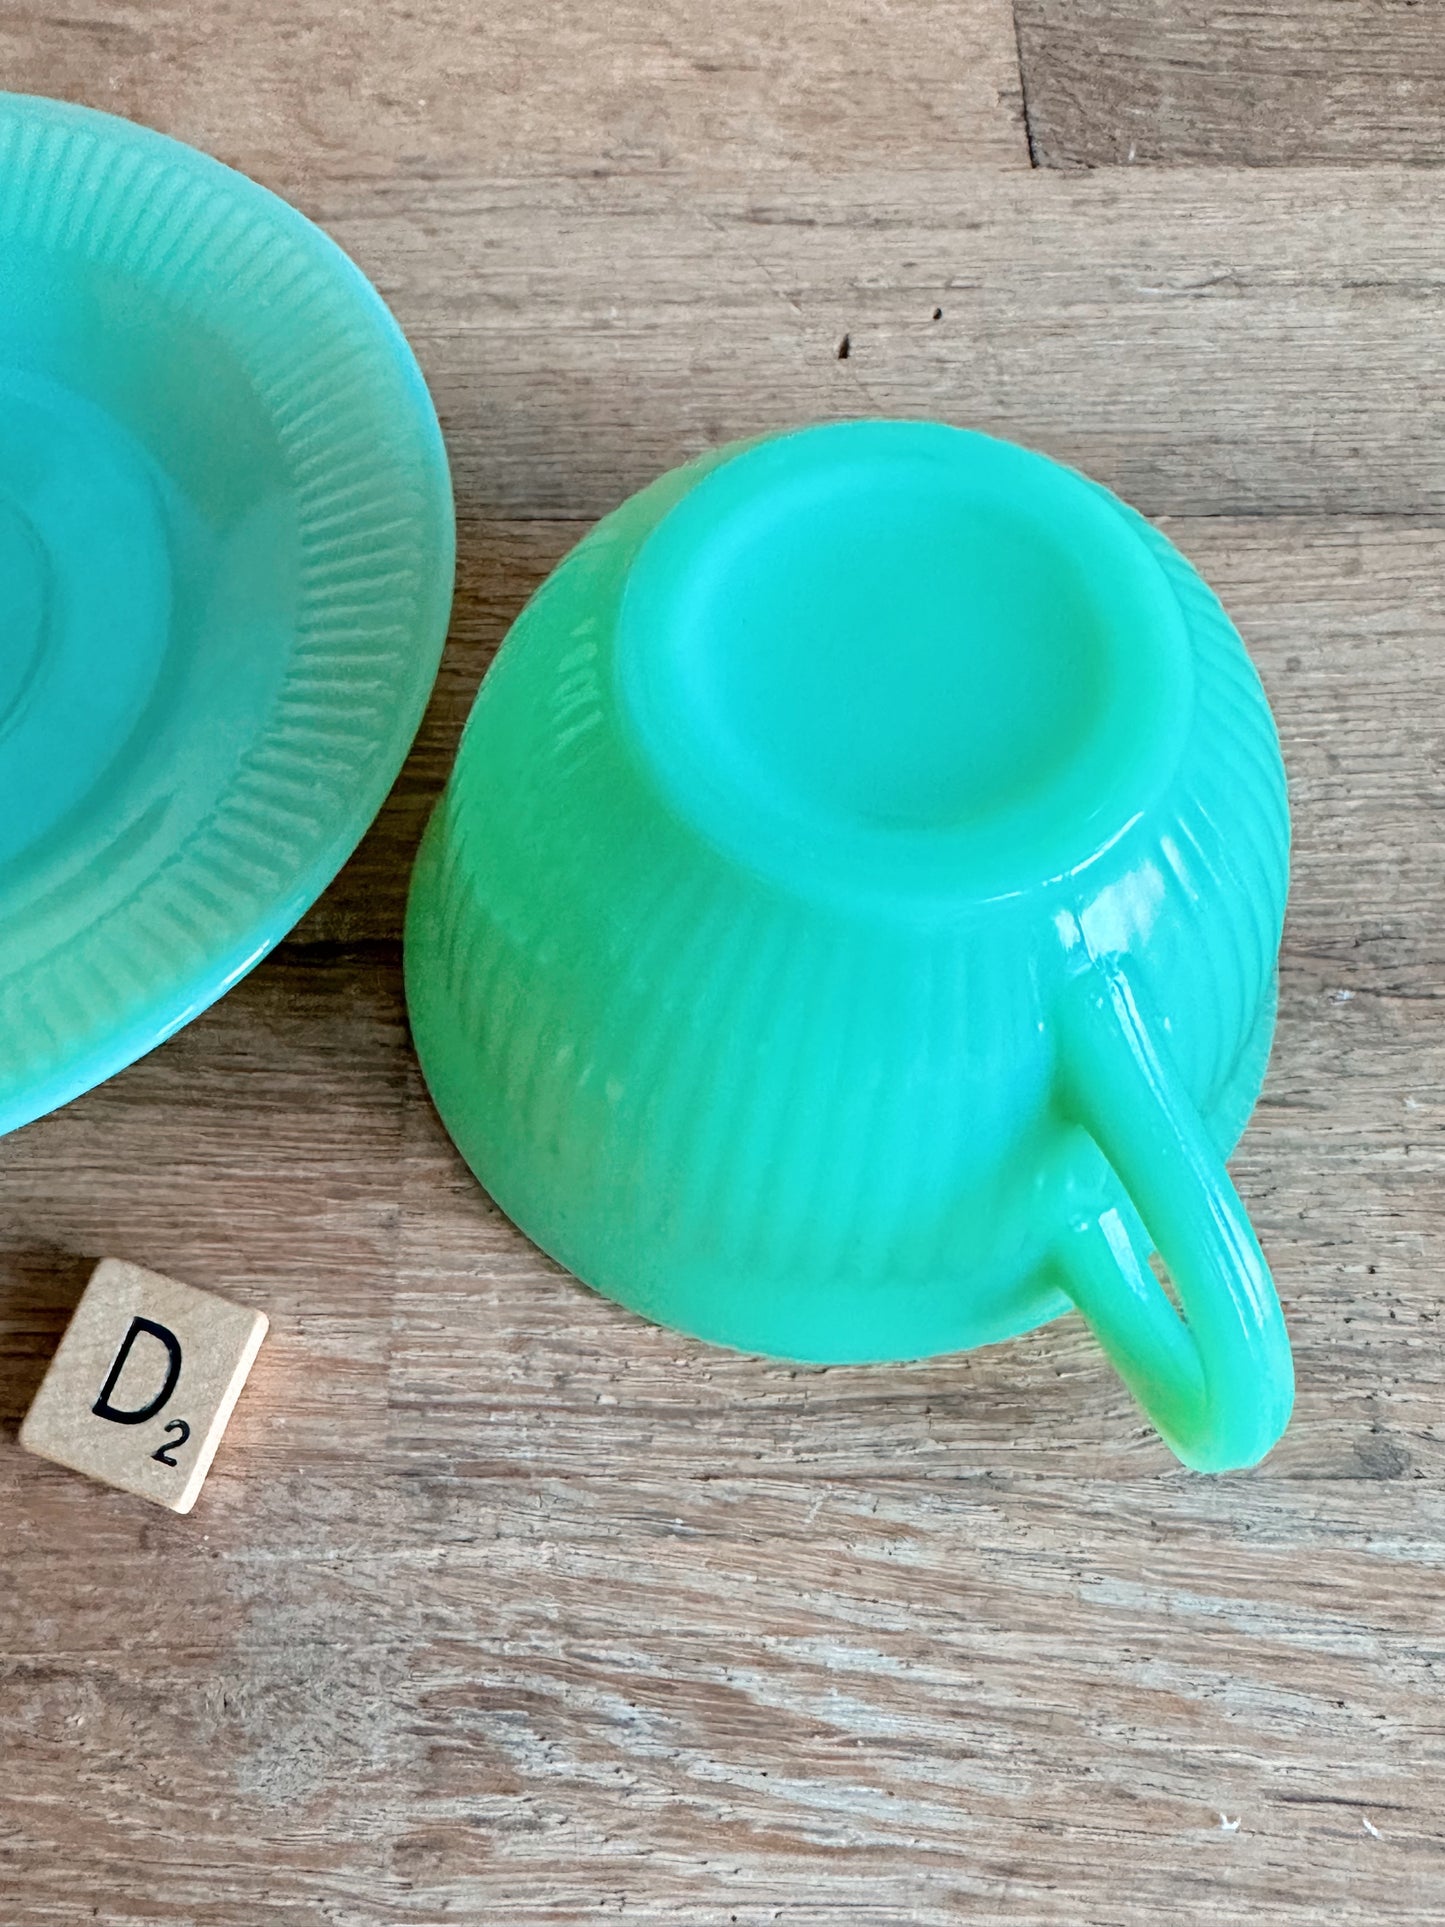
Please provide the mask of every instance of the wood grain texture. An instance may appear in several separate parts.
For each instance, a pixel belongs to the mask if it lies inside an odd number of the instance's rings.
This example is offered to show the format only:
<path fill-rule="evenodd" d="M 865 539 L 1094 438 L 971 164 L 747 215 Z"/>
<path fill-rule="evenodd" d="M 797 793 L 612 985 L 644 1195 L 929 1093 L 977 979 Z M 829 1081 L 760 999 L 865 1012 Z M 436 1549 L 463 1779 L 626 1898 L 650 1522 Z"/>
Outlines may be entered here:
<path fill-rule="evenodd" d="M 1436 979 L 1445 945 L 1445 474 L 1440 173 L 1372 164 L 1258 171 L 1285 96 L 1263 14 L 1214 11 L 1179 60 L 1181 9 L 1019 6 L 1037 160 L 1128 157 L 1048 146 L 1046 101 L 1074 99 L 1083 143 L 1159 81 L 1155 153 L 1209 166 L 1073 174 L 1027 165 L 1012 17 L 999 0 L 922 7 L 461 5 L 20 3 L 0 13 L 6 82 L 139 114 L 295 194 L 373 273 L 415 340 L 443 412 L 461 505 L 457 609 L 440 682 L 415 752 L 371 836 L 295 937 L 216 1008 L 117 1080 L 0 1144 L 0 1918 L 6 1927 L 543 1927 L 614 1918 L 648 1927 L 991 1927 L 1436 1927 L 1445 1890 L 1445 1350 L 1445 1056 Z M 1300 1366 L 1297 1419 L 1264 1468 L 1216 1483 L 1181 1472 L 1138 1418 L 1077 1319 L 970 1357 L 895 1369 L 801 1370 L 697 1347 L 587 1294 L 511 1230 L 461 1168 L 427 1103 L 408 1045 L 397 949 L 407 864 L 487 662 L 520 604 L 596 514 L 707 442 L 816 416 L 931 413 L 1012 433 L 1087 467 L 1157 516 L 1225 596 L 1266 678 L 1291 773 L 1297 847 L 1275 1062 L 1235 1170 L 1279 1278 Z M 180 1521 L 20 1455 L 12 1435 L 95 1257 L 111 1251 L 266 1311 L 272 1330 L 195 1515 Z M 1329 102 L 1327 161 L 1411 158 L 1435 71 L 1431 0 L 1415 26 L 1387 6 L 1316 9 L 1298 102 Z M 1087 68 L 1086 32 L 1130 19 L 1129 58 Z M 1197 73 L 1241 75 L 1241 45 L 1259 72 L 1216 92 L 1207 136 Z M 1380 92 L 1406 46 L 1414 92 Z"/>
<path fill-rule="evenodd" d="M 1275 166 L 1393 161 L 1438 165 L 1445 160 L 1445 7 L 1437 0 L 1258 0 L 1224 6 L 1219 0 L 1015 0 L 1031 152 L 1037 165 L 1060 167 L 1228 162 Z"/>
<path fill-rule="evenodd" d="M 879 161 L 984 161 L 995 166 L 1028 168 L 1010 0 L 930 0 L 926 32 L 910 6 L 871 6 L 867 0 L 738 0 L 726 7 L 699 0 L 485 0 L 371 0 L 68 0 L 63 10 L 36 0 L 11 0 L 0 14 L 0 67 L 7 89 L 51 93 L 145 121 L 303 200 L 320 180 L 399 181 L 458 171 L 503 178 L 630 173 L 695 176 L 723 165 L 772 169 Z"/>
<path fill-rule="evenodd" d="M 443 416 L 463 513 L 497 517 L 596 516 L 661 470 L 718 441 L 810 420 L 865 415 L 936 416 L 1017 437 L 1085 467 L 1151 513 L 1439 513 L 1445 510 L 1445 283 L 1437 238 L 1445 221 L 1445 171 L 1379 169 L 1366 172 L 1109 171 L 1087 176 L 969 171 L 843 173 L 826 181 L 721 179 L 684 195 L 650 180 L 504 185 L 460 178 L 401 186 L 326 186 L 314 209 L 380 285 L 415 343 Z"/>

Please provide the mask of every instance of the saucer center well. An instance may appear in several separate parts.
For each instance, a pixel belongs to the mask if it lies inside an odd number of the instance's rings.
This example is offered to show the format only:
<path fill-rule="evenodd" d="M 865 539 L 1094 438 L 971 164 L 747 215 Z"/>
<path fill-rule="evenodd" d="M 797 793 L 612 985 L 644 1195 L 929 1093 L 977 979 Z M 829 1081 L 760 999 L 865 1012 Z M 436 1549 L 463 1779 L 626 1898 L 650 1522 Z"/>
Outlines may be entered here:
<path fill-rule="evenodd" d="M 50 591 L 45 550 L 27 517 L 17 508 L 0 499 L 0 740 L 17 719 L 35 682 L 41 655 Z"/>
<path fill-rule="evenodd" d="M 150 461 L 129 433 L 101 409 L 53 379 L 25 369 L 0 367 L 0 864 L 37 844 L 99 785 L 122 753 L 156 687 L 170 641 L 171 568 L 162 509 Z"/>

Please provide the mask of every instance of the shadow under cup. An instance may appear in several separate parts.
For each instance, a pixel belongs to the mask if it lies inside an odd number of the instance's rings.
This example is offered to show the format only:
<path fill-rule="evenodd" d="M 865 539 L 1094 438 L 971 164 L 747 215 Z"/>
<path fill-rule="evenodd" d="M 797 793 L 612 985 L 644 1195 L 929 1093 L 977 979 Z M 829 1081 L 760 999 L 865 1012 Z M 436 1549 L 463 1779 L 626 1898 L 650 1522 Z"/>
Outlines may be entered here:
<path fill-rule="evenodd" d="M 989 438 L 925 424 L 856 423 L 727 450 L 663 479 L 598 525 L 522 614 L 484 687 L 418 861 L 407 928 L 408 991 L 421 1063 L 447 1126 L 487 1189 L 534 1239 L 589 1283 L 663 1323 L 746 1349 L 821 1361 L 912 1357 L 992 1341 L 1078 1304 L 1159 1430 L 1187 1463 L 1217 1469 L 1258 1459 L 1287 1420 L 1292 1387 L 1287 1340 L 1263 1258 L 1222 1162 L 1257 1095 L 1269 1046 L 1288 839 L 1282 768 L 1264 694 L 1220 605 L 1171 545 L 1104 490 L 1044 458 Z M 1164 1255 L 1184 1318 L 1147 1268 L 1151 1244 Z"/>

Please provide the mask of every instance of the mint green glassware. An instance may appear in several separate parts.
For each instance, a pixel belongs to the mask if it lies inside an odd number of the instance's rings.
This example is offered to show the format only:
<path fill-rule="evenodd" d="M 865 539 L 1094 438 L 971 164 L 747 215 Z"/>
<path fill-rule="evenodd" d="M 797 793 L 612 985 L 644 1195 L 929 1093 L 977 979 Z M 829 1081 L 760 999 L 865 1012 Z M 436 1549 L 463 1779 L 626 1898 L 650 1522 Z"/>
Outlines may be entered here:
<path fill-rule="evenodd" d="M 994 1342 L 1078 1306 L 1163 1437 L 1188 1465 L 1215 1471 L 1255 1463 L 1282 1432 L 1293 1400 L 1289 1346 L 1268 1269 L 1223 1162 L 1259 1094 L 1270 1044 L 1289 848 L 1285 784 L 1272 717 L 1241 642 L 1212 593 L 1169 542 L 1102 488 L 1038 455 L 977 434 L 926 424 L 854 422 L 721 451 L 664 478 L 610 515 L 564 562 L 521 615 L 484 684 L 418 859 L 407 920 L 407 989 L 418 1052 L 441 1116 L 480 1180 L 529 1236 L 588 1283 L 653 1319 L 731 1346 L 813 1361 L 897 1360 Z M 1149 1267 L 1157 1243 L 1184 1317 Z"/>
<path fill-rule="evenodd" d="M 435 676 L 451 601 L 454 525 L 445 452 L 425 383 L 399 330 L 363 276 L 321 231 L 264 189 L 186 146 L 114 117 L 47 100 L 0 94 L 0 1036 L 0 1133 L 29 1121 L 130 1063 L 211 1002 L 267 952 L 330 881 L 378 809 L 403 760 Z"/>

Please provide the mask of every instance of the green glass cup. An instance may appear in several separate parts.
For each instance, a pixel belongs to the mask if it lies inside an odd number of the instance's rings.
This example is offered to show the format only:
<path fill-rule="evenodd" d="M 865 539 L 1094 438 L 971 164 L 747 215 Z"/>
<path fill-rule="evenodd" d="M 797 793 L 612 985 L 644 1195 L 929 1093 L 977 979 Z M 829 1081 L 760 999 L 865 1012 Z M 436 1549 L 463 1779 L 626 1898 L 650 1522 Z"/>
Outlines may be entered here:
<path fill-rule="evenodd" d="M 819 1362 L 907 1359 L 996 1341 L 1078 1306 L 1162 1437 L 1189 1466 L 1218 1470 L 1255 1463 L 1283 1431 L 1293 1399 L 1289 1344 L 1267 1267 L 1224 1163 L 1259 1093 L 1272 1036 L 1289 845 L 1284 775 L 1269 707 L 1237 634 L 1207 586 L 1162 535 L 1095 483 L 1023 448 L 939 425 L 871 422 L 818 428 L 715 453 L 658 481 L 605 519 L 561 565 L 520 616 L 483 686 L 417 861 L 406 929 L 407 990 L 417 1049 L 440 1115 L 482 1184 L 535 1242 L 591 1285 L 654 1320 L 738 1348 Z M 1149 1268 L 1157 1245 L 1180 1309 Z"/>

